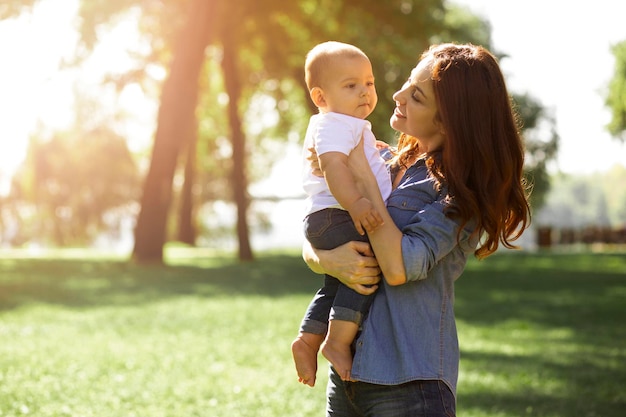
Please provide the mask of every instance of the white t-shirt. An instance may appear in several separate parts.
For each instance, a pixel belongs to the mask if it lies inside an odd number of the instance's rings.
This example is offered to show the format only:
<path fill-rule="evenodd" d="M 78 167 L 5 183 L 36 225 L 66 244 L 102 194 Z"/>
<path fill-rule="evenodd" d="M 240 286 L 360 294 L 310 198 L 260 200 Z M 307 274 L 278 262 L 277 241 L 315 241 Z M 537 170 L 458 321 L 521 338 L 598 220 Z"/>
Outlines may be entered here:
<path fill-rule="evenodd" d="M 348 155 L 358 144 L 362 136 L 364 140 L 364 148 L 366 157 L 378 182 L 382 197 L 385 201 L 390 194 L 392 186 L 388 167 L 376 147 L 376 140 L 371 130 L 371 125 L 369 121 L 342 114 L 330 112 L 317 114 L 311 117 L 307 130 L 303 147 L 303 188 L 307 195 L 305 213 L 309 214 L 330 207 L 342 208 L 331 193 L 324 178 L 313 175 L 309 162 L 306 158 L 309 148 L 314 147 L 318 155 L 331 151 L 338 152 Z"/>

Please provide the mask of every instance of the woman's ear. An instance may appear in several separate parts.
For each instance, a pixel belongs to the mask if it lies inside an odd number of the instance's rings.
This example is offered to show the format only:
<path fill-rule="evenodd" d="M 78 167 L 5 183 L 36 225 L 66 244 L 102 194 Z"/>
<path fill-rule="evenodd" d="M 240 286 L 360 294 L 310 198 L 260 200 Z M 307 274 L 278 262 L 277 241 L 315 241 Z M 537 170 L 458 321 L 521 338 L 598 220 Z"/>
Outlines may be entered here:
<path fill-rule="evenodd" d="M 324 107 L 326 104 L 323 91 L 320 87 L 315 87 L 310 90 L 310 96 L 314 104 L 318 107 Z"/>

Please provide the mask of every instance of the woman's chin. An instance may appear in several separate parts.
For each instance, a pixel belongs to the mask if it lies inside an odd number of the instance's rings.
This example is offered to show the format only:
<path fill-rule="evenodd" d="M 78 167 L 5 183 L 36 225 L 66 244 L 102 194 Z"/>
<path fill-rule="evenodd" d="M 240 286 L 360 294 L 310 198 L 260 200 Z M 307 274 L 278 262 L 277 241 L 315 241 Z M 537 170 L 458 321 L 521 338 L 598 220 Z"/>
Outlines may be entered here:
<path fill-rule="evenodd" d="M 390 121 L 390 125 L 393 129 L 398 131 L 402 131 L 401 127 L 403 126 L 403 122 L 404 118 L 400 118 L 394 114 L 394 115 L 391 116 Z"/>

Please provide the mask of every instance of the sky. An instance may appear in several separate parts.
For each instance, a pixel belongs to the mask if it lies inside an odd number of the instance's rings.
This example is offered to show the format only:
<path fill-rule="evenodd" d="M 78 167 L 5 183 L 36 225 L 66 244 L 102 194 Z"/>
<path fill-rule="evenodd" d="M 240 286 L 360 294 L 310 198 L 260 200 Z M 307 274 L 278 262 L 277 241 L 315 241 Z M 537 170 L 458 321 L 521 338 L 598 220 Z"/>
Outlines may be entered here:
<path fill-rule="evenodd" d="M 610 121 L 610 113 L 604 105 L 604 95 L 615 66 L 610 46 L 626 38 L 626 2 L 611 0 L 577 1 L 563 0 L 527 0 L 523 2 L 499 0 L 454 0 L 491 21 L 494 49 L 510 56 L 501 62 L 510 90 L 519 93 L 528 92 L 554 113 L 561 142 L 558 158 L 551 170 L 576 174 L 603 171 L 618 163 L 626 165 L 626 146 L 611 138 L 604 127 Z M 3 63 L 0 67 L 0 193 L 5 192 L 9 177 L 23 160 L 29 136 L 38 128 L 59 129 L 70 124 L 73 104 L 72 81 L 79 77 L 83 86 L 95 81 L 97 77 L 89 78 L 94 68 L 103 69 L 112 63 L 123 65 L 128 58 L 123 47 L 129 40 L 121 36 L 111 35 L 104 46 L 81 72 L 61 69 L 63 62 L 71 57 L 77 41 L 74 16 L 78 0 L 42 0 L 33 13 L 20 18 L 0 22 L 0 55 Z M 154 122 L 155 109 L 153 105 L 136 118 L 134 131 L 146 136 Z M 140 92 L 130 90 L 120 99 L 110 101 L 116 106 L 141 100 Z M 130 19 L 124 25 L 133 26 Z"/>
<path fill-rule="evenodd" d="M 90 94 L 106 108 L 102 113 L 112 115 L 118 112 L 133 112 L 133 117 L 118 132 L 130 138 L 129 145 L 132 150 L 139 150 L 150 142 L 156 115 L 157 105 L 147 99 L 136 84 L 126 89 L 118 96 L 112 88 L 104 89 L 99 84 L 103 73 L 114 70 L 119 71 L 132 66 L 132 60 L 124 46 L 134 43 L 132 36 L 136 34 L 135 21 L 132 16 L 120 22 L 119 27 L 111 33 L 106 38 L 80 69 L 68 69 L 67 64 L 73 57 L 78 40 L 76 14 L 80 0 L 40 0 L 32 12 L 18 18 L 0 21 L 0 56 L 2 60 L 0 67 L 0 195 L 7 193 L 10 177 L 24 159 L 29 137 L 38 130 L 52 131 L 69 127 L 73 121 L 74 97 L 73 89 L 78 88 L 85 94 Z M 132 111 L 141 107 L 141 112 Z"/>
<path fill-rule="evenodd" d="M 626 165 L 626 146 L 611 138 L 604 127 L 610 122 L 610 112 L 604 104 L 607 89 L 614 70 L 614 59 L 610 47 L 621 41 L 626 41 L 626 1 L 604 0 L 582 1 L 560 0 L 527 0 L 523 1 L 491 0 L 454 0 L 455 3 L 466 6 L 475 13 L 488 19 L 492 27 L 492 41 L 495 50 L 510 55 L 500 61 L 510 91 L 527 92 L 554 113 L 561 141 L 558 159 L 552 169 L 572 174 L 605 171 L 617 163 Z"/>
<path fill-rule="evenodd" d="M 66 108 L 72 105 L 68 98 L 67 86 L 70 81 L 67 76 L 59 70 L 63 57 L 69 53 L 68 47 L 71 47 L 76 38 L 71 32 L 72 22 L 68 10 L 60 7 L 58 12 L 50 7 L 50 2 L 46 1 L 36 11 L 33 15 L 24 16 L 20 18 L 0 21 L 0 54 L 3 63 L 0 67 L 0 193 L 6 192 L 7 178 L 23 160 L 29 136 L 36 128 L 38 124 L 46 124 L 52 128 L 61 127 L 70 122 Z"/>

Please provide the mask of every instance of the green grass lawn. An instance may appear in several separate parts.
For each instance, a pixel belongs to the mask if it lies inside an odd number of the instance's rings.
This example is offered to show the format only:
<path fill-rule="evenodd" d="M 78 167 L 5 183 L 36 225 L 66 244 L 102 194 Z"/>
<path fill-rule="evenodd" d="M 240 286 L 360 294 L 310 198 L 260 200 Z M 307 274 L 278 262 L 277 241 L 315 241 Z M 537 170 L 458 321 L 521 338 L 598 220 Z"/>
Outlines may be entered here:
<path fill-rule="evenodd" d="M 289 348 L 305 308 L 321 279 L 307 270 L 298 253 L 263 253 L 254 263 L 238 264 L 231 257 L 201 250 L 170 249 L 167 267 L 137 266 L 115 257 L 102 256 L 86 251 L 62 251 L 36 257 L 22 256 L 20 252 L 0 252 L 0 417 L 26 416 L 169 417 L 324 416 L 327 364 L 321 359 L 317 386 L 312 389 L 297 383 Z M 589 254 L 498 254 L 482 262 L 472 261 L 457 285 L 456 311 L 462 352 L 458 404 L 459 417 L 499 416 L 623 417 L 626 407 L 626 253 Z"/>

